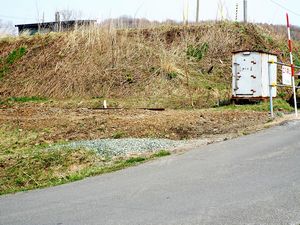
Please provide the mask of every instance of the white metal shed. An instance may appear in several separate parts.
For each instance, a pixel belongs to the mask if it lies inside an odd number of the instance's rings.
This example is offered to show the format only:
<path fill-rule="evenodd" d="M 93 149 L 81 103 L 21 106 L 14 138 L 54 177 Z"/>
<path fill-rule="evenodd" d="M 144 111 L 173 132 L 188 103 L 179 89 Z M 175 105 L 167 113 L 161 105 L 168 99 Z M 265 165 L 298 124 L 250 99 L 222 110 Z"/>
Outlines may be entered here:
<path fill-rule="evenodd" d="M 274 54 L 261 51 L 240 51 L 236 52 L 233 52 L 232 67 L 233 78 L 232 79 L 232 99 L 264 99 L 270 97 L 270 84 L 276 83 L 277 79 L 277 68 L 276 64 L 270 64 L 267 62 L 272 61 L 277 62 L 277 56 Z M 274 87 L 272 96 L 275 97 L 277 96 L 277 92 L 276 87 Z"/>

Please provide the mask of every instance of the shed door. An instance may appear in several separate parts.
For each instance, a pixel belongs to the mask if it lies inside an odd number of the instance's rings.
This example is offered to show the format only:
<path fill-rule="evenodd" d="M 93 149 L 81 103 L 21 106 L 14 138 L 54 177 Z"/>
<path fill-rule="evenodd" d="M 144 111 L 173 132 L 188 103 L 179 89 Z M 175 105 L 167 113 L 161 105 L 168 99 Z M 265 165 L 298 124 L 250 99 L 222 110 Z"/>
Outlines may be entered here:
<path fill-rule="evenodd" d="M 257 55 L 252 53 L 243 53 L 243 54 L 236 58 L 237 73 L 236 74 L 236 87 L 235 89 L 236 95 L 241 96 L 245 95 L 246 96 L 250 96 L 248 95 L 254 96 L 257 92 L 258 87 L 257 82 L 258 82 L 257 75 L 258 77 L 259 64 Z"/>

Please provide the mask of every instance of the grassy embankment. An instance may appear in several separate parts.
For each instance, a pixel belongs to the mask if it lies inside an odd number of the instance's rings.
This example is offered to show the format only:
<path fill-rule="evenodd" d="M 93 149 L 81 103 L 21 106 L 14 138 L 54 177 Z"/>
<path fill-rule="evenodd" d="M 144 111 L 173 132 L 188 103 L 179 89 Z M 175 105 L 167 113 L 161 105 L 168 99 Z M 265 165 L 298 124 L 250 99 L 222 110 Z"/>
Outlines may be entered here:
<path fill-rule="evenodd" d="M 38 35 L 32 37 L 24 36 L 16 38 L 8 38 L 0 40 L 0 65 L 1 69 L 0 98 L 36 96 L 46 98 L 59 100 L 72 99 L 86 100 L 95 99 L 101 100 L 108 99 L 113 106 L 128 107 L 200 108 L 212 107 L 229 100 L 231 96 L 231 52 L 236 50 L 247 49 L 270 51 L 278 54 L 280 61 L 288 61 L 288 52 L 285 35 L 278 33 L 259 25 L 224 22 L 218 23 L 205 23 L 198 26 L 164 26 L 145 29 L 119 30 L 103 28 L 94 28 L 76 31 L 69 33 Z M 295 62 L 299 64 L 299 43 L 295 41 Z M 286 90 L 280 90 L 279 95 L 288 97 L 290 93 L 286 94 Z"/>

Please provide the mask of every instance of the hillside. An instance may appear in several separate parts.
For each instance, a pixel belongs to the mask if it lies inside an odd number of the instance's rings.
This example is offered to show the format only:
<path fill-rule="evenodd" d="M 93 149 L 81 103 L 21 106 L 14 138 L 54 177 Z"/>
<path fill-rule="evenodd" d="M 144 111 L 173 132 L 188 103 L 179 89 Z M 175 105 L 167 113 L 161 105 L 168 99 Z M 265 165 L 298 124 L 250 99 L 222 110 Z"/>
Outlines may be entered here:
<path fill-rule="evenodd" d="M 231 52 L 244 49 L 273 51 L 278 54 L 280 60 L 286 61 L 288 57 L 285 36 L 267 26 L 226 22 L 214 23 L 210 22 L 194 26 L 162 26 L 146 29 L 132 29 L 116 30 L 105 28 L 91 28 L 68 33 L 40 35 L 31 37 L 25 36 L 14 38 L 5 38 L 0 41 L 0 95 L 2 100 L 11 97 L 35 96 L 56 99 L 109 99 L 117 106 L 160 107 L 179 108 L 193 106 L 199 108 L 213 106 L 230 98 L 231 74 Z M 296 63 L 299 63 L 298 55 L 295 55 Z M 298 42 L 295 49 L 299 48 Z"/>

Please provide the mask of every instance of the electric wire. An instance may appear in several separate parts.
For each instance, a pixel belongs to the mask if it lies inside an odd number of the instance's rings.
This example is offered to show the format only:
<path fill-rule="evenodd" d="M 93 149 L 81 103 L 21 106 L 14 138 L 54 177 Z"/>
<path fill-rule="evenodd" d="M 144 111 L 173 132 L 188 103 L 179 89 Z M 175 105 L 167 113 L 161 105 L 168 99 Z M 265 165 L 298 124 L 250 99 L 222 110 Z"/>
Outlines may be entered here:
<path fill-rule="evenodd" d="M 284 9 L 293 14 L 300 17 L 300 13 L 298 13 L 292 10 L 277 2 L 273 0 L 270 0 L 272 3 L 282 8 L 283 9 Z"/>

